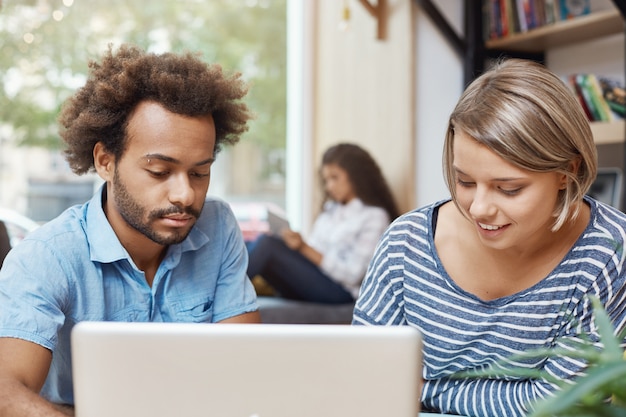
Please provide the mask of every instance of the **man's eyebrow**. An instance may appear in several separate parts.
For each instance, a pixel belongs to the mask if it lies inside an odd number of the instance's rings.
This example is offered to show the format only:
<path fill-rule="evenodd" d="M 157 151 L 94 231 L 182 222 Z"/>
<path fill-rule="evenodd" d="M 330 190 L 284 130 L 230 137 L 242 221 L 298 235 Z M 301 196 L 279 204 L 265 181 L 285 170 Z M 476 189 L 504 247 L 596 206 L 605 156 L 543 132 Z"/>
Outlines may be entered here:
<path fill-rule="evenodd" d="M 144 159 L 149 161 L 152 159 L 158 160 L 170 163 L 178 164 L 182 163 L 179 160 L 166 155 L 155 153 L 157 154 L 148 154 L 144 155 Z M 200 166 L 210 164 L 214 162 L 216 158 L 213 157 L 200 161 L 194 164 L 196 166 Z"/>

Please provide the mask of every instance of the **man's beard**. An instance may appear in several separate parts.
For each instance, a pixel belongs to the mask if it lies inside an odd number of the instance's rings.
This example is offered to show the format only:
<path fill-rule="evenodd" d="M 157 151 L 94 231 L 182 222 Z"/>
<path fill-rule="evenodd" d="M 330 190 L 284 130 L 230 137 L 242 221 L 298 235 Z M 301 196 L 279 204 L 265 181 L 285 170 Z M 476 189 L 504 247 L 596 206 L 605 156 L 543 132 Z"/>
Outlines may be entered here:
<path fill-rule="evenodd" d="M 193 216 L 196 221 L 201 213 L 192 207 L 182 207 L 172 206 L 166 209 L 161 209 L 153 210 L 146 216 L 147 210 L 141 206 L 139 202 L 132 197 L 125 186 L 121 181 L 116 167 L 113 180 L 114 190 L 114 202 L 121 216 L 127 224 L 151 240 L 158 244 L 165 246 L 181 243 L 187 237 L 191 230 L 174 230 L 171 234 L 165 235 L 157 233 L 152 227 L 152 223 L 156 220 L 170 214 L 187 214 Z"/>

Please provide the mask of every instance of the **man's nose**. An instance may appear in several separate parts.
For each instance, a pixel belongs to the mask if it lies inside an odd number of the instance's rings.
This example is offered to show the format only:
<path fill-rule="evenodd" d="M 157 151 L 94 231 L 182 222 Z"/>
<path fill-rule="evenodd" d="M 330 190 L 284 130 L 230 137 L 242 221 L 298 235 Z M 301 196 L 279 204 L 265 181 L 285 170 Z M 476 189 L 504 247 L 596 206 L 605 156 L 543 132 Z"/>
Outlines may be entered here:
<path fill-rule="evenodd" d="M 171 190 L 170 188 L 169 196 L 170 202 L 178 206 L 185 207 L 191 206 L 193 204 L 195 197 L 195 191 L 191 184 L 190 179 L 187 175 L 181 175 L 172 176 Z"/>

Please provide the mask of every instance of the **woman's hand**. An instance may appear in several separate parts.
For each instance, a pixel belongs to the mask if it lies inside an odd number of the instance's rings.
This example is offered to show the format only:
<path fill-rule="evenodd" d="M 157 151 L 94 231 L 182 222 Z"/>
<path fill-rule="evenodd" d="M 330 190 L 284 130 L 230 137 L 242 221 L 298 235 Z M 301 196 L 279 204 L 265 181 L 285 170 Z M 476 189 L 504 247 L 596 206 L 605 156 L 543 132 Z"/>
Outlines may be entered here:
<path fill-rule="evenodd" d="M 319 252 L 305 242 L 302 237 L 301 234 L 290 229 L 286 229 L 282 231 L 281 236 L 286 245 L 291 249 L 300 253 L 301 254 L 314 264 L 318 266 L 321 264 L 323 258 L 323 254 Z"/>
<path fill-rule="evenodd" d="M 300 233 L 294 231 L 290 229 L 284 229 L 281 234 L 282 239 L 289 248 L 296 251 L 300 250 L 304 244 L 304 241 Z"/>

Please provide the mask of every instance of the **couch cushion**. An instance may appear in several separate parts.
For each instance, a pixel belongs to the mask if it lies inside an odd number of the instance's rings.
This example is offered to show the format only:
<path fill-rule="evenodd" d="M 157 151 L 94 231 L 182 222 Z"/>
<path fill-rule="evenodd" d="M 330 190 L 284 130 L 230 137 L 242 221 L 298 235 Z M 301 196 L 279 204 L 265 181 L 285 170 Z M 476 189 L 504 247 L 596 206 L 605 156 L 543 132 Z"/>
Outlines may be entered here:
<path fill-rule="evenodd" d="M 354 307 L 354 303 L 339 304 L 325 304 L 301 301 L 290 300 L 279 297 L 263 296 L 258 297 L 259 310 L 261 317 L 262 323 L 287 324 L 350 324 L 352 320 L 352 315 Z"/>

